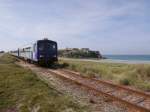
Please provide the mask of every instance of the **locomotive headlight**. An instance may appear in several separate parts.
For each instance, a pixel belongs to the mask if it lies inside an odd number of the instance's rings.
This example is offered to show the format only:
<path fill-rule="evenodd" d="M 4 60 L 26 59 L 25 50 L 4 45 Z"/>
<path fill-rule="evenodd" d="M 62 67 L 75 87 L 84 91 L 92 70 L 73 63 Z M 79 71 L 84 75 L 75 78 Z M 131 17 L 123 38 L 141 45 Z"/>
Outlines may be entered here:
<path fill-rule="evenodd" d="M 40 55 L 40 58 L 45 57 L 42 55 Z"/>

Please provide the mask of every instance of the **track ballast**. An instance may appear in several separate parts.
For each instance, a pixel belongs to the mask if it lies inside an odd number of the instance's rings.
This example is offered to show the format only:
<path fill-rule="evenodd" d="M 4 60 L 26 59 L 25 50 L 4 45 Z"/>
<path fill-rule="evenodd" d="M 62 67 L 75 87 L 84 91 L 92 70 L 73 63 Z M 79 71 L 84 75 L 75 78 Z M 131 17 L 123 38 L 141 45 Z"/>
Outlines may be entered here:
<path fill-rule="evenodd" d="M 78 84 L 94 91 L 100 94 L 101 95 L 105 95 L 105 96 L 110 98 L 114 100 L 115 101 L 117 101 L 127 105 L 128 107 L 136 109 L 137 111 L 144 112 L 150 112 L 150 95 L 146 93 L 136 90 L 132 89 L 122 86 L 111 83 L 106 81 L 100 80 L 89 78 L 84 77 L 79 74 L 79 73 L 64 69 L 58 69 L 56 70 L 48 69 L 48 71 L 56 75 L 66 79 L 74 82 Z"/>

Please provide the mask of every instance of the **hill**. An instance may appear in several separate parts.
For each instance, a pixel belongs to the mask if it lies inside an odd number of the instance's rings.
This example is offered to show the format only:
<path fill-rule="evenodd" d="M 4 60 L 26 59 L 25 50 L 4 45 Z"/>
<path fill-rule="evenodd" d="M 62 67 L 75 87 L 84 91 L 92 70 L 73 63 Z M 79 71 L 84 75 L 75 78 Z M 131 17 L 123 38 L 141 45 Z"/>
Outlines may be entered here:
<path fill-rule="evenodd" d="M 67 48 L 65 49 L 60 49 L 58 52 L 59 57 L 75 58 L 93 58 L 102 59 L 102 56 L 99 51 L 95 51 L 91 50 L 88 48 L 80 48 L 82 49 L 76 48 Z"/>

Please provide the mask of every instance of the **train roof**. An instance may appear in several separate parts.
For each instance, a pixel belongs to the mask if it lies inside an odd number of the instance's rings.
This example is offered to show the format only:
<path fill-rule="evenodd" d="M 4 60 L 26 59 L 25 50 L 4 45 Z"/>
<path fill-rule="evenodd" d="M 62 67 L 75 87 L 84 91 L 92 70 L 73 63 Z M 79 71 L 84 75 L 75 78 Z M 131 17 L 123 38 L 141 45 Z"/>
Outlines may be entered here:
<path fill-rule="evenodd" d="M 47 39 L 43 39 L 41 40 L 37 40 L 37 42 L 47 41 L 55 43 L 56 43 L 58 42 Z"/>

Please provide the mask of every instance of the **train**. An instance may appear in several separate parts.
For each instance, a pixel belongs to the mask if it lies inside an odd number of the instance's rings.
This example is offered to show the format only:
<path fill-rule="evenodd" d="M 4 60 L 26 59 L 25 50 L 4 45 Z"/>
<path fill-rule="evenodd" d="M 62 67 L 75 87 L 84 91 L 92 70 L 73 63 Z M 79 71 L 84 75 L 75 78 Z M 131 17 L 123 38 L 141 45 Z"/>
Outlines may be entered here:
<path fill-rule="evenodd" d="M 53 63 L 58 61 L 58 49 L 57 42 L 51 40 L 45 39 L 41 39 L 43 40 L 38 40 L 32 44 L 28 46 L 20 48 L 16 49 L 18 50 L 12 51 L 10 52 L 11 54 L 12 55 L 23 59 L 29 62 L 36 63 L 40 65 L 49 65 Z"/>

